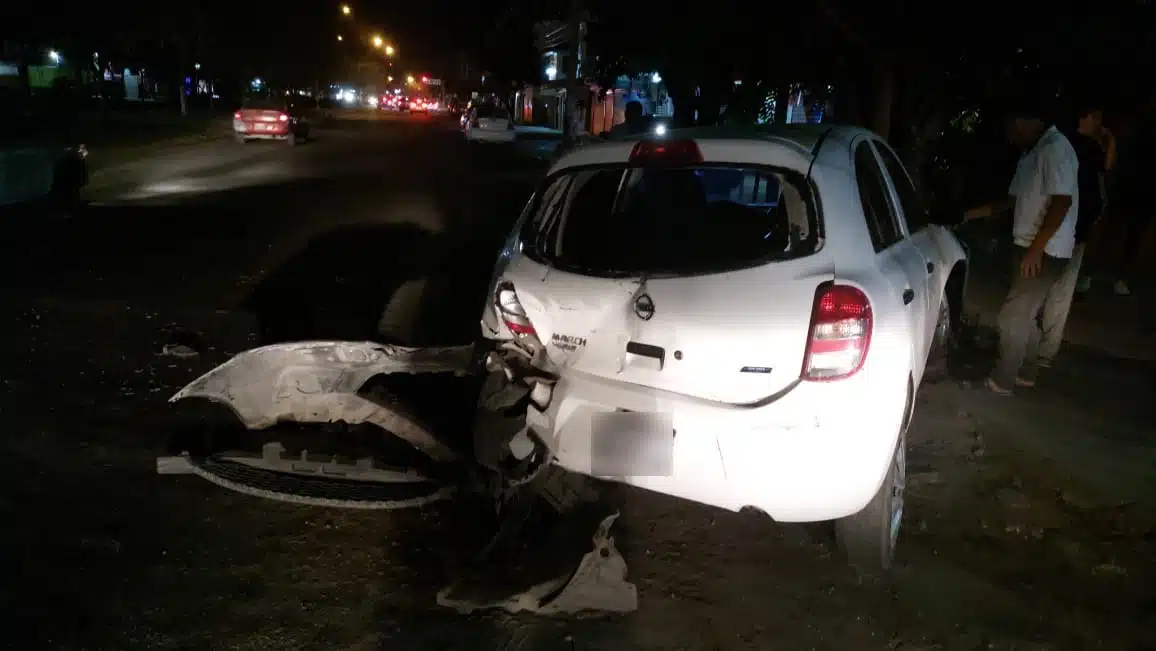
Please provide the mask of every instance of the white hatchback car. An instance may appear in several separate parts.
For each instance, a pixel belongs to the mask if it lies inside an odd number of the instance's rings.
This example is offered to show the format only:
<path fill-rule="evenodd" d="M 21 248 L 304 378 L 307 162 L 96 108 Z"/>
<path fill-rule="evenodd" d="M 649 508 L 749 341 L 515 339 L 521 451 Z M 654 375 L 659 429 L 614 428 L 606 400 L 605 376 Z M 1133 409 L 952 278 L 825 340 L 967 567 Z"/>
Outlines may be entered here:
<path fill-rule="evenodd" d="M 509 113 L 505 109 L 486 104 L 482 104 L 471 108 L 469 112 L 462 118 L 462 127 L 467 140 L 479 142 L 493 142 L 510 143 L 516 140 L 516 132 Z"/>
<path fill-rule="evenodd" d="M 482 320 L 483 337 L 496 342 L 529 342 L 559 371 L 550 396 L 528 407 L 527 426 L 552 448 L 555 462 L 564 468 L 731 510 L 754 508 L 781 522 L 835 521 L 836 538 L 855 564 L 868 571 L 890 567 L 903 509 L 905 433 L 924 371 L 943 354 L 966 284 L 966 252 L 949 228 L 931 224 L 899 159 L 883 139 L 865 129 L 799 125 L 759 130 L 708 129 L 672 130 L 663 138 L 595 144 L 572 151 L 557 161 L 530 202 L 503 250 Z"/>

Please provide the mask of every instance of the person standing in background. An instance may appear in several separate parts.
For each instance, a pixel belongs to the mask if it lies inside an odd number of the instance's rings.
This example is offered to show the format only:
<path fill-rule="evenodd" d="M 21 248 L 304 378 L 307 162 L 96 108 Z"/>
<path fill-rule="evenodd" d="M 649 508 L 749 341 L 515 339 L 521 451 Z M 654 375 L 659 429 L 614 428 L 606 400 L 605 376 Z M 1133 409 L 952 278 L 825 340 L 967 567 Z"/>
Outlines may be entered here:
<path fill-rule="evenodd" d="M 1041 336 L 1040 313 L 1072 255 L 1075 243 L 1076 212 L 1079 199 L 1077 156 L 1069 140 L 1044 117 L 1048 114 L 1039 98 L 1021 97 L 1005 111 L 1005 132 L 1008 140 L 1023 152 L 1004 200 L 969 210 L 964 215 L 965 220 L 997 217 L 1011 210 L 1013 218 L 1014 255 L 1011 286 L 997 318 L 1000 339 L 998 362 L 986 382 L 988 389 L 1000 395 L 1010 395 L 1015 387 L 1029 388 L 1035 386 Z"/>
<path fill-rule="evenodd" d="M 1078 280 L 1085 249 L 1093 227 L 1101 217 L 1105 201 L 1105 154 L 1100 141 L 1103 115 L 1102 109 L 1095 105 L 1086 105 L 1077 111 L 1077 129 L 1068 137 L 1078 159 L 1078 196 L 1074 246 L 1072 254 L 1059 278 L 1048 295 L 1043 307 L 1041 319 L 1041 336 L 1038 364 L 1044 368 L 1050 367 L 1061 346 L 1063 334 Z"/>
<path fill-rule="evenodd" d="M 1112 205 L 1109 211 L 1109 223 L 1115 226 L 1116 236 L 1113 240 L 1122 244 L 1122 254 L 1118 258 L 1113 289 L 1117 295 L 1126 296 L 1132 293 L 1130 285 L 1138 268 L 1140 250 L 1156 212 L 1156 208 L 1149 201 L 1151 184 L 1156 176 L 1156 130 L 1154 106 L 1144 106 L 1116 140 L 1116 157 L 1111 166 L 1109 189 Z"/>

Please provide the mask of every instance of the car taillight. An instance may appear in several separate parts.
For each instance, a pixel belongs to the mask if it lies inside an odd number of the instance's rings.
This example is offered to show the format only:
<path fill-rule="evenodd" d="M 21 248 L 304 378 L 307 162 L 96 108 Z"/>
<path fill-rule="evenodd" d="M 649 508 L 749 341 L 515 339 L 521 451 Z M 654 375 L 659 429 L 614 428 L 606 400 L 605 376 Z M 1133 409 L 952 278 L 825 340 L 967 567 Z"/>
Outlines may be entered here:
<path fill-rule="evenodd" d="M 873 323 L 871 306 L 865 294 L 855 287 L 825 283 L 818 288 L 812 313 L 807 345 L 802 372 L 802 379 L 810 381 L 832 381 L 850 377 L 862 367 L 869 347 Z"/>
<path fill-rule="evenodd" d="M 509 330 L 518 337 L 536 336 L 537 334 L 518 298 L 512 283 L 505 281 L 497 285 L 494 298 L 499 315 Z"/>
<path fill-rule="evenodd" d="M 278 117 L 278 120 L 282 122 L 286 122 L 289 120 L 289 116 L 285 113 L 281 113 Z"/>
<path fill-rule="evenodd" d="M 239 110 L 233 114 L 233 118 L 236 120 L 241 120 L 242 118 L 242 114 Z"/>
<path fill-rule="evenodd" d="M 639 142 L 634 146 L 629 159 L 631 163 L 640 164 L 671 166 L 682 166 L 703 163 L 703 156 L 695 141 L 691 140 L 677 141 L 649 140 Z"/>

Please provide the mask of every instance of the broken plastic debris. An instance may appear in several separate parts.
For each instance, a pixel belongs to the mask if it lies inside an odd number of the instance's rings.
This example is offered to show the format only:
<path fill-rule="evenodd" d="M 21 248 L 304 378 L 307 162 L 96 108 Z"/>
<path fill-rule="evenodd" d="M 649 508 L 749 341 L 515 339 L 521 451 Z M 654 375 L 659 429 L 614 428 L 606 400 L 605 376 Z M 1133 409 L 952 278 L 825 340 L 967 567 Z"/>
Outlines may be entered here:
<path fill-rule="evenodd" d="M 197 356 L 200 354 L 195 350 L 189 346 L 178 344 L 165 344 L 162 349 L 161 355 L 182 358 L 192 358 Z"/>
<path fill-rule="evenodd" d="M 593 537 L 593 549 L 584 555 L 576 571 L 571 574 L 540 583 L 525 591 L 506 598 L 493 601 L 481 601 L 466 599 L 454 599 L 450 597 L 452 587 L 444 589 L 437 596 L 437 604 L 465 613 L 486 609 L 501 609 L 512 613 L 527 612 L 543 615 L 552 615 L 585 612 L 613 612 L 624 613 L 638 610 L 637 587 L 625 579 L 627 569 L 625 561 L 616 548 L 609 531 L 620 513 L 616 512 L 602 520 Z"/>

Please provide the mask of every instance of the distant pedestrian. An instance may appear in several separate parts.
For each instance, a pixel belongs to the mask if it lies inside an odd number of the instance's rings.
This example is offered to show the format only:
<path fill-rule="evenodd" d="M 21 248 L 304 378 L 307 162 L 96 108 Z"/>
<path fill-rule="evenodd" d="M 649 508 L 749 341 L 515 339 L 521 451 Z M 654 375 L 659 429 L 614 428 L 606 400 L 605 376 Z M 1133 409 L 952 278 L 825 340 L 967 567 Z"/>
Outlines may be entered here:
<path fill-rule="evenodd" d="M 1097 104 L 1084 105 L 1077 112 L 1077 127 L 1069 138 L 1078 160 L 1078 195 L 1075 243 L 1071 257 L 1044 304 L 1041 320 L 1041 338 L 1038 363 L 1046 369 L 1058 353 L 1079 277 L 1085 249 L 1093 227 L 1101 218 L 1104 204 L 1105 190 L 1104 172 L 1106 156 L 1100 140 L 1103 129 L 1103 113 Z"/>
<path fill-rule="evenodd" d="M 646 127 L 643 112 L 643 106 L 641 102 L 637 100 L 632 100 L 625 105 L 625 118 L 623 123 L 616 125 L 610 130 L 610 134 L 614 136 L 623 134 L 630 135 L 645 133 Z"/>
<path fill-rule="evenodd" d="M 985 384 L 995 393 L 1006 395 L 1015 387 L 1033 387 L 1036 380 L 1041 337 L 1040 313 L 1073 254 L 1079 197 L 1077 156 L 1069 140 L 1045 117 L 1047 113 L 1039 99 L 1024 96 L 1009 104 L 1005 112 L 1005 130 L 1008 140 L 1022 151 L 1005 199 L 970 210 L 964 215 L 967 220 L 987 218 L 1013 211 L 1014 266 L 1011 286 L 1001 308 L 998 319 L 1000 340 L 998 362 Z"/>
<path fill-rule="evenodd" d="M 1139 265 L 1139 254 L 1156 212 L 1149 199 L 1151 185 L 1156 174 L 1156 106 L 1144 106 L 1133 119 L 1128 120 L 1123 130 L 1117 134 L 1115 158 L 1110 175 L 1109 192 L 1108 224 L 1114 232 L 1113 243 L 1122 244 L 1122 254 L 1116 257 L 1114 293 L 1124 296 L 1132 294 L 1130 285 Z"/>

